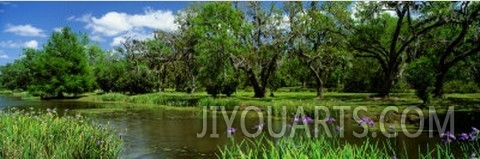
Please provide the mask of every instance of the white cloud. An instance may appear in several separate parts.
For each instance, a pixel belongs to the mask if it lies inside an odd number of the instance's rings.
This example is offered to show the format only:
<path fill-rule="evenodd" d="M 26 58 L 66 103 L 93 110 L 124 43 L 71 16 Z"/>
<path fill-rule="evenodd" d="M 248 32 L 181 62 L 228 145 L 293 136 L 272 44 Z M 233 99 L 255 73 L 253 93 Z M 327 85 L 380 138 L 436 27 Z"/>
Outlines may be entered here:
<path fill-rule="evenodd" d="M 128 22 L 128 16 L 126 13 L 110 12 L 99 18 L 97 18 L 93 17 L 87 26 L 87 28 L 92 29 L 92 30 L 94 34 L 98 33 L 102 34 L 106 36 L 114 36 L 126 31 L 130 30 L 133 28 L 132 24 Z"/>
<path fill-rule="evenodd" d="M 32 26 L 30 24 L 24 25 L 15 25 L 7 24 L 6 28 L 4 31 L 4 32 L 8 32 L 13 33 L 17 35 L 24 36 L 40 37 L 44 37 L 46 36 L 43 32 L 43 30 Z"/>
<path fill-rule="evenodd" d="M 9 40 L 7 41 L 0 41 L 0 47 L 3 48 L 18 48 L 27 47 L 37 49 L 38 47 L 38 42 L 36 40 L 32 40 L 25 42 L 16 42 Z"/>
<path fill-rule="evenodd" d="M 62 28 L 60 27 L 55 27 L 53 30 L 56 32 L 61 32 Z"/>
<path fill-rule="evenodd" d="M 91 21 L 92 16 L 89 12 L 89 14 L 86 14 L 80 17 L 73 16 L 73 15 L 67 18 L 68 21 L 78 21 L 87 23 Z"/>
<path fill-rule="evenodd" d="M 10 41 L 12 40 L 7 40 L 9 41 L 0 41 L 0 47 L 3 48 L 19 48 L 23 45 L 21 43 Z"/>
<path fill-rule="evenodd" d="M 4 54 L 0 54 L 0 59 L 9 59 L 10 57 L 8 55 Z"/>
<path fill-rule="evenodd" d="M 94 35 L 89 38 L 92 40 L 98 42 L 104 42 L 105 40 L 105 39 L 98 35 Z"/>
<path fill-rule="evenodd" d="M 3 50 L 0 50 L 0 59 L 9 59 L 10 57 L 6 54 L 5 54 Z"/>
<path fill-rule="evenodd" d="M 116 11 L 109 12 L 104 15 L 100 17 L 93 17 L 89 14 L 85 15 L 80 18 L 73 18 L 79 21 L 83 21 L 87 23 L 86 28 L 91 29 L 93 34 L 99 34 L 103 36 L 107 36 L 111 37 L 120 35 L 132 30 L 157 29 L 167 31 L 174 31 L 177 27 L 174 22 L 174 14 L 170 11 L 154 10 L 150 8 L 146 8 L 143 14 L 129 14 L 121 12 L 114 12 Z"/>
<path fill-rule="evenodd" d="M 31 40 L 24 43 L 24 45 L 25 47 L 30 48 L 37 49 L 38 47 L 38 42 L 35 40 Z"/>

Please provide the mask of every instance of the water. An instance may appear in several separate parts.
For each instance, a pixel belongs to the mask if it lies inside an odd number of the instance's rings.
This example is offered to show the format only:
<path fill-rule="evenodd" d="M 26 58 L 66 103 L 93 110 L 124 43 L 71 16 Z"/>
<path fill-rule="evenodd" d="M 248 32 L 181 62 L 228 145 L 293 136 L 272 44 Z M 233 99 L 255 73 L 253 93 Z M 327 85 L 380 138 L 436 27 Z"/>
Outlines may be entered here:
<path fill-rule="evenodd" d="M 122 158 L 183 158 L 187 159 L 194 158 L 216 158 L 215 154 L 219 146 L 229 145 L 231 141 L 226 135 L 225 131 L 227 128 L 222 116 L 218 116 L 216 122 L 217 122 L 216 131 L 219 136 L 218 138 L 210 138 L 208 135 L 213 132 L 212 127 L 214 121 L 209 117 L 207 121 L 207 136 L 202 138 L 198 138 L 197 134 L 202 132 L 204 123 L 202 118 L 203 114 L 201 111 L 176 109 L 171 109 L 159 106 L 158 108 L 152 109 L 137 109 L 99 113 L 89 116 L 103 123 L 110 123 L 124 134 L 124 139 L 126 143 L 126 148 Z M 32 107 L 40 109 L 55 108 L 61 113 L 65 109 L 73 110 L 78 109 L 95 111 L 96 108 L 111 107 L 124 107 L 117 104 L 105 104 L 85 102 L 70 100 L 28 101 L 21 100 L 17 98 L 0 97 L 0 109 L 11 107 Z M 419 146 L 423 151 L 427 145 L 433 146 L 441 141 L 438 138 L 438 132 L 434 134 L 437 138 L 430 138 L 427 133 L 422 133 L 419 137 L 413 138 L 409 138 L 404 134 L 400 133 L 398 137 L 392 139 L 388 139 L 379 132 L 370 132 L 368 135 L 374 141 L 382 141 L 391 140 L 397 143 L 400 152 L 403 147 L 404 143 L 411 158 L 416 158 Z M 480 116 L 480 112 L 455 112 L 454 121 L 456 133 L 463 131 L 469 131 L 472 126 L 480 127 L 478 120 Z M 367 138 L 357 138 L 352 134 L 352 130 L 359 132 L 363 130 L 356 126 L 354 121 L 350 119 L 345 119 L 345 136 L 344 141 L 355 144 L 360 144 Z M 252 134 L 256 130 L 250 129 L 259 123 L 259 118 L 253 115 L 249 115 L 245 120 L 245 126 Z M 285 125 L 280 121 L 275 121 L 272 125 L 276 133 Z M 233 127 L 241 128 L 241 121 L 239 117 L 241 113 L 238 113 L 233 123 Z M 235 133 L 235 139 L 239 140 L 246 137 L 243 133 Z M 443 122 L 445 115 L 439 115 L 439 119 Z M 428 127 L 428 120 L 425 120 L 425 131 Z M 131 108 L 136 105 L 130 105 Z"/>

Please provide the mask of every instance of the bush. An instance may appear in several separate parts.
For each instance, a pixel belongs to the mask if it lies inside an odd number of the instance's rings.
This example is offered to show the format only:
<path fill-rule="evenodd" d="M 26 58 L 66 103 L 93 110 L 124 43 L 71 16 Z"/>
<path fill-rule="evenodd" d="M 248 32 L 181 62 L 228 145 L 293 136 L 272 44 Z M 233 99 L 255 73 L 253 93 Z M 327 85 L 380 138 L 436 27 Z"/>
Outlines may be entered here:
<path fill-rule="evenodd" d="M 0 158 L 118 158 L 123 146 L 123 142 L 119 135 L 113 131 L 110 127 L 87 121 L 84 117 L 78 115 L 75 117 L 61 117 L 57 116 L 55 110 L 51 110 L 47 113 L 41 114 L 33 111 L 29 112 L 19 111 L 14 110 L 6 113 L 0 113 L 0 127 L 3 128 L 0 134 Z"/>
<path fill-rule="evenodd" d="M 128 97 L 126 95 L 118 93 L 106 93 L 108 94 L 104 94 L 100 96 L 100 99 L 103 101 L 125 101 Z"/>
<path fill-rule="evenodd" d="M 425 57 L 421 57 L 409 65 L 407 69 L 406 70 L 406 76 L 405 76 L 408 83 L 412 85 L 412 87 L 416 90 L 416 94 L 423 102 L 425 104 L 429 102 L 431 98 L 431 92 L 433 88 L 433 84 L 435 80 L 435 72 L 433 68 L 432 61 L 429 59 Z"/>
<path fill-rule="evenodd" d="M 459 80 L 453 80 L 445 83 L 444 88 L 445 93 L 475 93 L 479 92 L 479 89 L 475 82 L 469 81 L 471 82 L 467 82 Z"/>
<path fill-rule="evenodd" d="M 9 90 L 2 90 L 1 92 L 0 90 L 0 95 L 13 95 L 13 91 Z"/>
<path fill-rule="evenodd" d="M 238 85 L 238 82 L 234 80 L 228 80 L 230 81 L 223 82 L 222 89 L 221 93 L 227 95 L 225 96 L 230 97 L 235 91 L 236 93 L 236 89 Z"/>

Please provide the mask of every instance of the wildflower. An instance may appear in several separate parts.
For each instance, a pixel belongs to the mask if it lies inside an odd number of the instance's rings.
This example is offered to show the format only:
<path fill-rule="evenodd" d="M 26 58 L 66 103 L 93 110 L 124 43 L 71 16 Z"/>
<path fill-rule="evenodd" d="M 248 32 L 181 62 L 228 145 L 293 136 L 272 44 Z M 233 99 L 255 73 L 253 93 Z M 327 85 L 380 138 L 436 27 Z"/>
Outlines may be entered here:
<path fill-rule="evenodd" d="M 399 159 L 395 156 L 392 156 L 392 159 Z"/>
<path fill-rule="evenodd" d="M 473 141 L 477 139 L 475 138 L 477 138 L 475 133 L 470 133 L 469 135 L 470 141 Z"/>
<path fill-rule="evenodd" d="M 253 129 L 257 129 L 262 130 L 265 124 L 266 123 L 261 123 L 259 124 L 254 126 Z"/>
<path fill-rule="evenodd" d="M 472 133 L 480 133 L 480 130 L 476 129 L 478 128 L 472 127 Z"/>
<path fill-rule="evenodd" d="M 476 152 L 474 152 L 471 154 L 471 158 L 469 159 L 478 159 L 477 156 Z"/>
<path fill-rule="evenodd" d="M 442 143 L 449 143 L 453 141 L 454 140 L 456 140 L 456 137 L 448 131 L 447 131 L 444 133 L 440 134 L 440 137 L 445 139 L 442 140 Z"/>
<path fill-rule="evenodd" d="M 304 117 L 303 116 L 302 121 L 304 124 L 308 124 L 313 122 L 313 119 L 309 117 Z"/>
<path fill-rule="evenodd" d="M 465 133 L 462 133 L 459 138 L 459 140 L 465 141 L 469 139 L 469 135 Z"/>
<path fill-rule="evenodd" d="M 298 123 L 300 120 L 300 118 L 296 116 L 294 118 L 294 123 Z"/>
<path fill-rule="evenodd" d="M 361 118 L 361 119 L 358 123 L 359 126 L 361 126 L 361 125 L 366 123 L 367 124 L 371 126 L 372 128 L 374 126 L 374 122 L 370 119 L 368 117 L 365 117 Z"/>
<path fill-rule="evenodd" d="M 394 132 L 396 130 L 396 126 L 394 125 L 389 125 L 389 128 L 391 132 Z"/>
<path fill-rule="evenodd" d="M 103 141 L 99 140 L 97 142 L 97 146 L 100 146 L 102 142 Z"/>
<path fill-rule="evenodd" d="M 235 128 L 231 127 L 229 127 L 226 132 L 229 134 L 234 134 L 236 130 Z"/>
<path fill-rule="evenodd" d="M 327 118 L 326 121 L 327 124 L 331 124 L 336 121 L 334 118 Z"/>
<path fill-rule="evenodd" d="M 341 127 L 337 125 L 334 130 L 336 131 L 334 132 L 339 132 L 343 130 L 343 127 Z"/>

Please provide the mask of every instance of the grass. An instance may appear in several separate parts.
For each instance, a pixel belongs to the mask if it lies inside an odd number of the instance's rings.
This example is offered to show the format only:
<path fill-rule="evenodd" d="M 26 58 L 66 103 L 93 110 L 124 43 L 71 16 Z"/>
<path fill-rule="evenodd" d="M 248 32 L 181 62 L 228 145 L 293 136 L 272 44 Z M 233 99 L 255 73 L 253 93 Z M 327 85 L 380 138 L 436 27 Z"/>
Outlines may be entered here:
<path fill-rule="evenodd" d="M 260 137 L 237 141 L 232 137 L 232 143 L 218 148 L 217 158 L 265 159 L 276 158 L 296 158 L 300 159 L 315 158 L 335 159 L 342 158 L 403 158 L 420 158 L 424 159 L 437 158 L 477 158 L 480 149 L 479 134 L 477 131 L 475 140 L 471 141 L 455 141 L 445 144 L 439 143 L 431 148 L 427 146 L 426 151 L 421 151 L 419 146 L 418 152 L 407 152 L 406 147 L 402 147 L 391 141 L 395 141 L 395 138 L 387 139 L 387 141 L 380 142 L 378 141 L 374 142 L 367 138 L 362 143 L 352 144 L 347 142 L 343 142 L 337 133 L 330 137 L 323 135 L 297 135 L 293 137 L 284 137 L 277 139 L 269 139 L 265 137 L 265 134 L 261 134 Z M 416 153 L 414 157 L 410 156 L 412 153 Z"/>
<path fill-rule="evenodd" d="M 0 131 L 0 158 L 118 158 L 123 146 L 123 142 L 119 135 L 111 127 L 104 125 L 96 124 L 89 120 L 83 117 L 78 115 L 74 117 L 69 116 L 59 117 L 54 110 L 50 110 L 46 113 L 35 112 L 33 109 L 29 111 L 24 111 L 12 110 L 0 113 L 0 127 L 3 131 Z"/>

